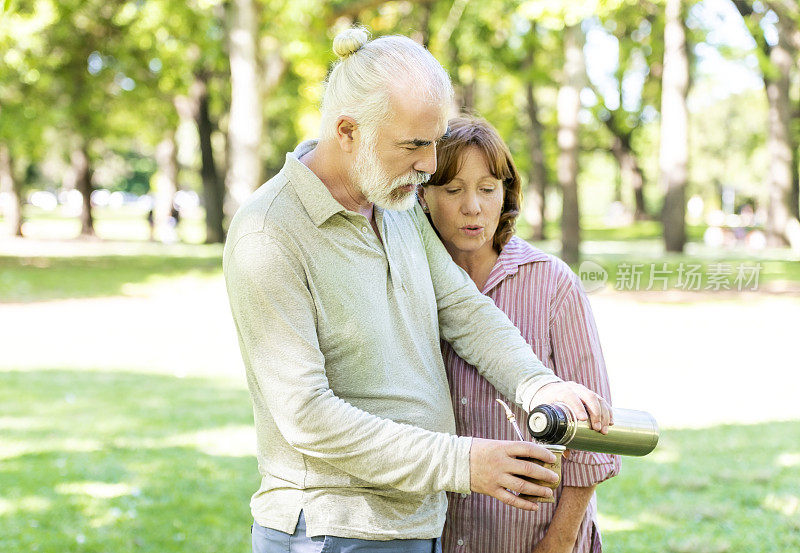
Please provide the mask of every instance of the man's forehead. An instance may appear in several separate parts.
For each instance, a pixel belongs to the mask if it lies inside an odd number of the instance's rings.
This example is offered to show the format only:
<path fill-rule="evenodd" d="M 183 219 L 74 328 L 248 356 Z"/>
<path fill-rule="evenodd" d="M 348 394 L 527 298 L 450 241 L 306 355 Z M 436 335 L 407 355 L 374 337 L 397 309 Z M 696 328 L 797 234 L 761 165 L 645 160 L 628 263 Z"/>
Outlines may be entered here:
<path fill-rule="evenodd" d="M 422 98 L 407 87 L 399 87 L 390 92 L 389 98 L 391 114 L 387 123 L 391 126 L 392 130 L 391 134 L 397 143 L 418 140 L 431 142 L 439 139 L 446 132 L 449 107 L 446 103 L 432 102 Z"/>

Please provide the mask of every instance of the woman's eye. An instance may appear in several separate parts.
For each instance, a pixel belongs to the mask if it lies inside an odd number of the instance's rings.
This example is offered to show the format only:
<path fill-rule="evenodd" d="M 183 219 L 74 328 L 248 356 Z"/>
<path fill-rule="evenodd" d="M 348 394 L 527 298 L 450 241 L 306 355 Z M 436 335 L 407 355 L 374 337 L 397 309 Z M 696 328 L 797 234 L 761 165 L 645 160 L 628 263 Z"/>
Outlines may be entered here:
<path fill-rule="evenodd" d="M 461 190 L 459 189 L 445 189 L 446 193 L 452 195 L 457 193 Z"/>
<path fill-rule="evenodd" d="M 496 188 L 492 187 L 486 187 L 481 189 L 483 192 L 489 194 L 494 192 Z"/>

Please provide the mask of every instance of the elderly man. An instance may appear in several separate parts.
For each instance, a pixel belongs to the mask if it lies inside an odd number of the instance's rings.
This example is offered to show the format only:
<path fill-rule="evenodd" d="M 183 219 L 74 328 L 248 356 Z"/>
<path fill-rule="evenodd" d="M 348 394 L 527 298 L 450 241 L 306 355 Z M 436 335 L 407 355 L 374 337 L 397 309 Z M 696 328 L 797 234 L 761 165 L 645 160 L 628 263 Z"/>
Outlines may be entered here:
<path fill-rule="evenodd" d="M 261 486 L 252 499 L 254 552 L 321 551 L 437 551 L 446 511 L 445 491 L 485 493 L 519 508 L 534 510 L 537 506 L 512 492 L 545 497 L 552 491 L 519 478 L 519 474 L 555 482 L 557 475 L 518 456 L 551 461 L 553 454 L 532 443 L 457 438 L 440 348 L 440 336 L 508 396 L 528 410 L 537 403 L 564 400 L 603 432 L 611 421 L 609 405 L 586 387 L 561 381 L 536 358 L 515 327 L 452 261 L 421 211 L 415 207 L 415 191 L 436 169 L 436 141 L 444 135 L 453 91 L 445 71 L 425 49 L 406 37 L 384 37 L 371 42 L 363 29 L 349 29 L 335 38 L 334 50 L 341 59 L 330 74 L 323 101 L 321 139 L 300 144 L 277 176 L 260 187 L 232 220 L 222 263 L 254 408 Z"/>

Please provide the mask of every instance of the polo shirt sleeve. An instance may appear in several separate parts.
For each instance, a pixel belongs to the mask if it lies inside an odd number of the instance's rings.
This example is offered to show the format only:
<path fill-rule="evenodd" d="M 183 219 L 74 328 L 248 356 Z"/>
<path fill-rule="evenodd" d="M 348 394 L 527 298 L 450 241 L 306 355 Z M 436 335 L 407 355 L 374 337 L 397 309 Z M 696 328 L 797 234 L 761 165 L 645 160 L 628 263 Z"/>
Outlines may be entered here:
<path fill-rule="evenodd" d="M 376 416 L 355 407 L 334 394 L 326 377 L 324 358 L 317 339 L 315 307 L 301 256 L 293 252 L 290 246 L 260 230 L 240 237 L 225 260 L 224 271 L 231 307 L 245 363 L 250 369 L 250 385 L 257 417 L 261 408 L 273 419 L 280 434 L 290 446 L 302 454 L 319 458 L 345 472 L 377 486 L 386 486 L 413 493 L 430 493 L 444 490 L 469 493 L 469 450 L 472 439 L 429 431 Z"/>
<path fill-rule="evenodd" d="M 436 297 L 441 338 L 450 343 L 459 356 L 477 369 L 481 375 L 503 394 L 529 411 L 535 393 L 545 384 L 562 381 L 553 372 L 541 362 L 510 320 L 489 298 L 481 293 L 467 274 L 452 259 L 418 205 L 413 213 L 424 244 Z"/>

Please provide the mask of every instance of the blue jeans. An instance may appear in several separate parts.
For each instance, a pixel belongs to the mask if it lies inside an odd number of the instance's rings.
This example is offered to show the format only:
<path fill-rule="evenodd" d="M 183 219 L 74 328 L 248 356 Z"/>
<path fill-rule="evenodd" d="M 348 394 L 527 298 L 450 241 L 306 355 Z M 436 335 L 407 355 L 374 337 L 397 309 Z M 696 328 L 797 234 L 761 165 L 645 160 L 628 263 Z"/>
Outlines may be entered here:
<path fill-rule="evenodd" d="M 306 526 L 302 510 L 294 534 L 289 534 L 273 529 L 265 528 L 254 522 L 252 528 L 252 553 L 370 553 L 374 552 L 387 553 L 442 553 L 441 539 L 402 539 L 386 541 L 378 541 L 330 536 L 320 536 L 310 537 L 306 536 Z"/>

